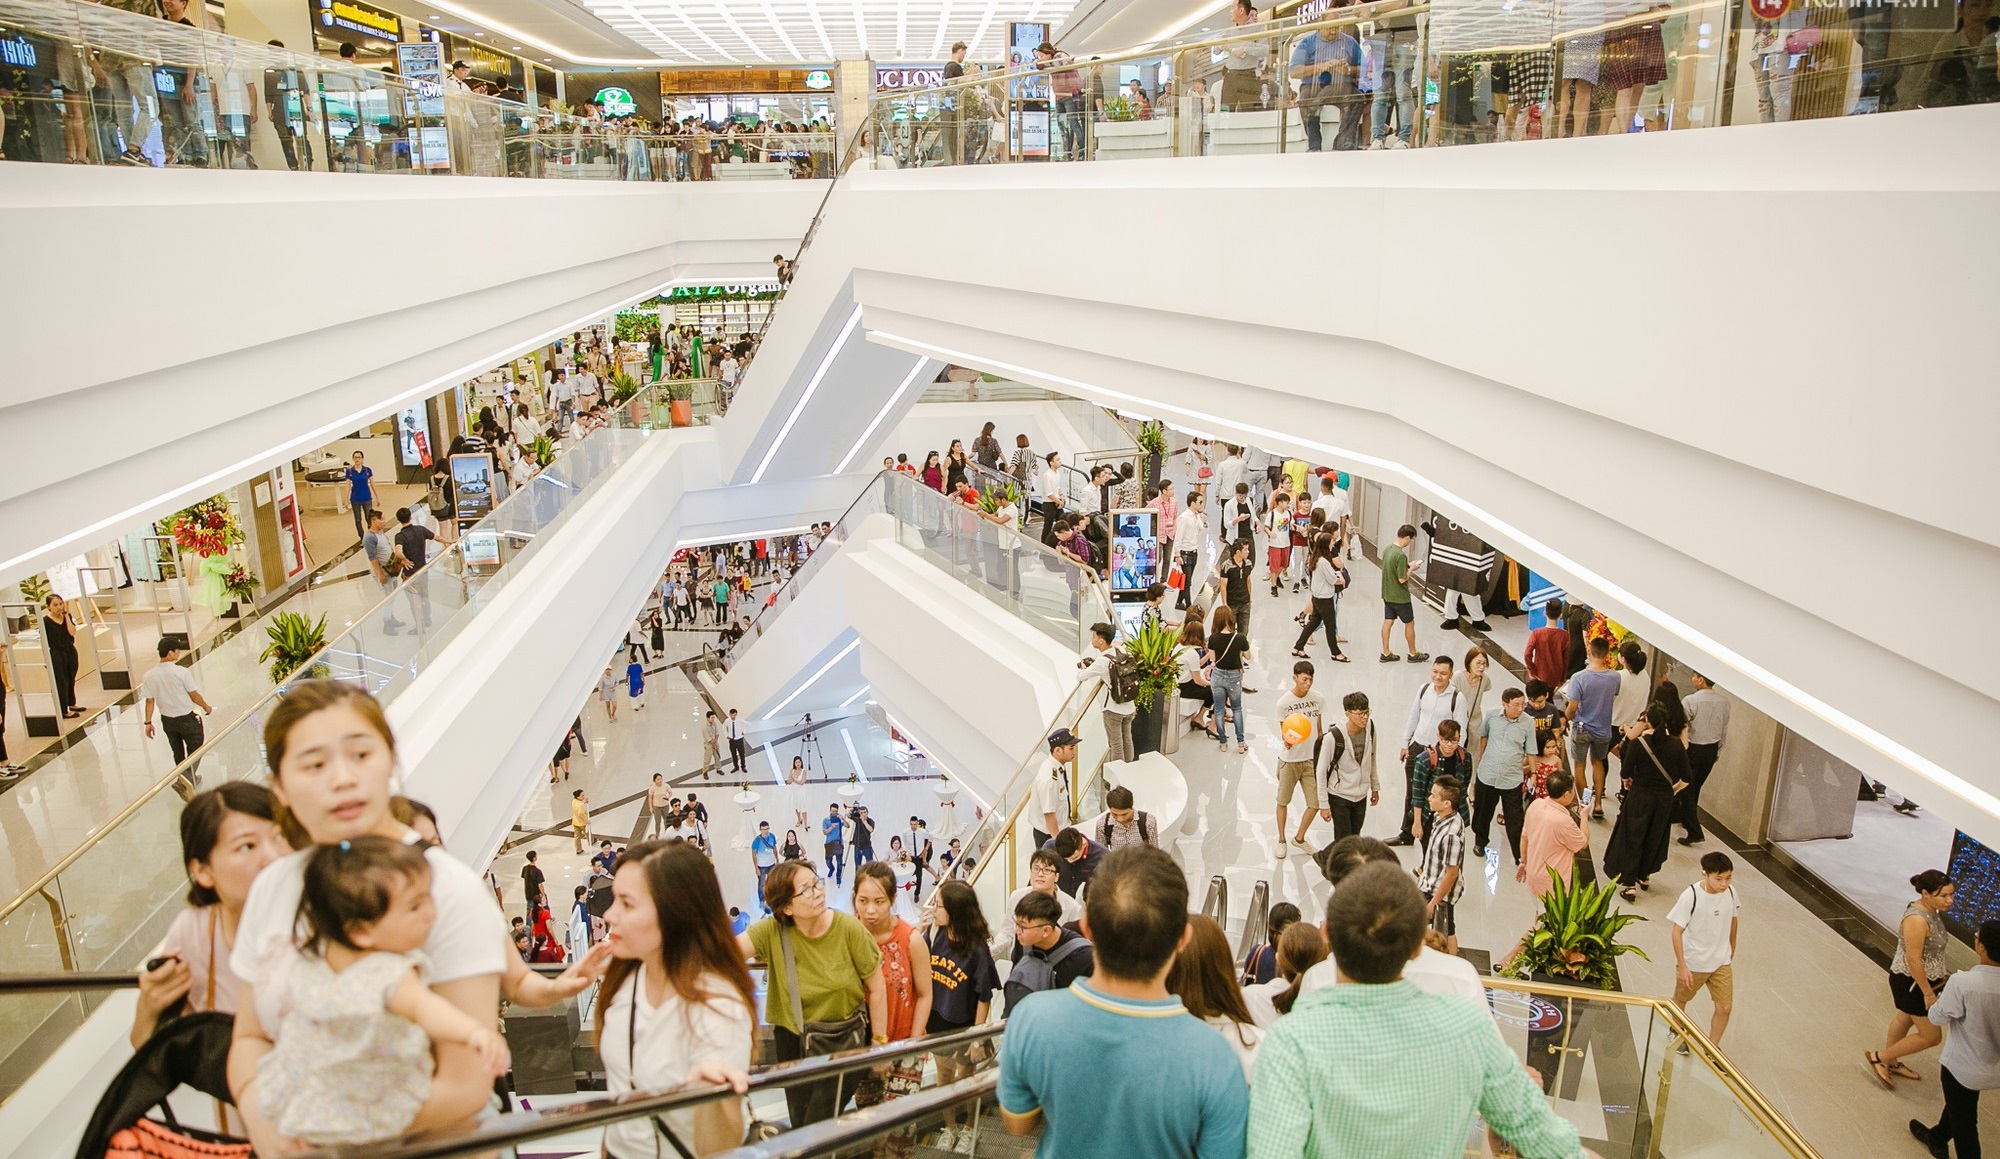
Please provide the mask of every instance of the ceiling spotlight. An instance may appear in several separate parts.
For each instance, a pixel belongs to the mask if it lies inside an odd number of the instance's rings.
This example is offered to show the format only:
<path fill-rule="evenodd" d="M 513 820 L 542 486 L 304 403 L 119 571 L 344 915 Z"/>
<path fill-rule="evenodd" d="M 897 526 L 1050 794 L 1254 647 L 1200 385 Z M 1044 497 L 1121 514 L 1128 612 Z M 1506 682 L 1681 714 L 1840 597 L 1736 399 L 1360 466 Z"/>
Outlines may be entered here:
<path fill-rule="evenodd" d="M 522 50 L 522 46 L 518 45 L 511 46 L 513 51 L 518 51 Z"/>

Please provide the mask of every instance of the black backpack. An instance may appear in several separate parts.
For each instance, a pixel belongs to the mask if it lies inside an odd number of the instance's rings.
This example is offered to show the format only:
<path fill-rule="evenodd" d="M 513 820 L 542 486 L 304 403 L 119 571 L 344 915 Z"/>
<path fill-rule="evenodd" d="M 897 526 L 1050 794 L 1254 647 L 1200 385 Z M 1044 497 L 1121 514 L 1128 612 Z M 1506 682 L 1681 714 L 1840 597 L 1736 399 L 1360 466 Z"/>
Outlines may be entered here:
<path fill-rule="evenodd" d="M 1024 948 L 1018 950 L 1003 989 L 1007 1012 L 1011 1015 L 1019 1002 L 1030 994 L 1053 989 L 1054 966 L 1078 951 L 1091 948 L 1091 942 L 1082 936 L 1066 941 L 1047 955 L 1031 952 Z"/>
<path fill-rule="evenodd" d="M 1110 653 L 1105 677 L 1105 681 L 1111 700 L 1118 704 L 1132 703 L 1136 696 L 1140 681 L 1136 661 L 1128 652 L 1121 648 Z"/>

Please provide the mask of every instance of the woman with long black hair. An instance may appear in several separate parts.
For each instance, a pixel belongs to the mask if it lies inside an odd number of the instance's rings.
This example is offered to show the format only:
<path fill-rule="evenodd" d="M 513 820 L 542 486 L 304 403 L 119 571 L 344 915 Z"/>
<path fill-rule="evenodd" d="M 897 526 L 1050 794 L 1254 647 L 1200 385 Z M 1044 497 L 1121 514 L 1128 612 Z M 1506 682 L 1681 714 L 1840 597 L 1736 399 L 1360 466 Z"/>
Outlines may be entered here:
<path fill-rule="evenodd" d="M 1689 771 L 1685 748 L 1667 729 L 1670 714 L 1663 704 L 1653 703 L 1638 721 L 1625 729 L 1620 768 L 1627 793 L 1604 852 L 1603 869 L 1620 884 L 1620 896 L 1629 901 L 1636 899 L 1636 890 L 1650 888 L 1650 878 L 1667 860 L 1675 797 L 1687 786 Z"/>
<path fill-rule="evenodd" d="M 1305 646 L 1316 629 L 1324 628 L 1331 660 L 1344 663 L 1349 661 L 1339 647 L 1337 631 L 1337 603 L 1343 581 L 1337 562 L 1338 545 L 1335 535 L 1329 532 L 1321 532 L 1312 539 L 1307 567 L 1310 603 L 1303 626 L 1292 651 L 1295 657 L 1306 658 Z"/>

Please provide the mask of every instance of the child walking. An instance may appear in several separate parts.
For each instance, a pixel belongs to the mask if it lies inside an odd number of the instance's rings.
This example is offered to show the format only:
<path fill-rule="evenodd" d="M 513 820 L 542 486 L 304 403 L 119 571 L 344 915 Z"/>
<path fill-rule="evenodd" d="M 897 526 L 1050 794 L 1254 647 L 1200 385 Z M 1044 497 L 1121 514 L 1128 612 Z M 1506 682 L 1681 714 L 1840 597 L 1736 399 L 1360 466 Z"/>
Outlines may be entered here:
<path fill-rule="evenodd" d="M 461 1043 L 473 1049 L 496 1077 L 508 1069 L 508 1050 L 494 1027 L 480 1024 L 426 987 L 427 961 L 420 952 L 437 918 L 424 847 L 377 836 L 362 836 L 312 850 L 305 863 L 300 914 L 309 932 L 301 957 L 281 981 L 282 1031 L 273 1050 L 259 1064 L 258 1088 L 263 1107 L 281 1136 L 320 1146 L 383 1142 L 403 1134 L 431 1093 L 432 1040 Z"/>

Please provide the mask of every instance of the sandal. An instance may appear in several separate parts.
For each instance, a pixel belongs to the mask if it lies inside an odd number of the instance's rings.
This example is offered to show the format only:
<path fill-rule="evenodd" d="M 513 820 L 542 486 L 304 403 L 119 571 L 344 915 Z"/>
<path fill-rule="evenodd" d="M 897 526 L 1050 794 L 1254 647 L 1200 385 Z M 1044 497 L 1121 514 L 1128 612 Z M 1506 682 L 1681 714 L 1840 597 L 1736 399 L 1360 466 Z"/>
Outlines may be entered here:
<path fill-rule="evenodd" d="M 1307 654 L 1304 650 L 1294 648 L 1291 653 L 1294 657 L 1301 658 L 1306 658 Z"/>
<path fill-rule="evenodd" d="M 1870 1068 L 1878 1082 L 1886 1089 L 1893 1089 L 1894 1083 L 1890 1067 L 1882 1062 L 1877 1051 L 1865 1051 L 1864 1056 L 1864 1061 Z"/>
<path fill-rule="evenodd" d="M 1637 895 L 1635 890 L 1629 886 L 1619 889 L 1619 896 L 1624 900 L 1629 902 L 1636 901 Z"/>
<path fill-rule="evenodd" d="M 1642 891 L 1650 891 L 1650 883 L 1649 878 L 1638 883 L 1638 888 Z"/>
<path fill-rule="evenodd" d="M 1337 653 L 1330 657 L 1331 662 L 1344 663 L 1350 663 L 1350 658 L 1343 654 Z"/>
<path fill-rule="evenodd" d="M 1921 1079 L 1921 1075 L 1899 1060 L 1890 1063 L 1884 1064 L 1893 1077 L 1916 1081 Z"/>

